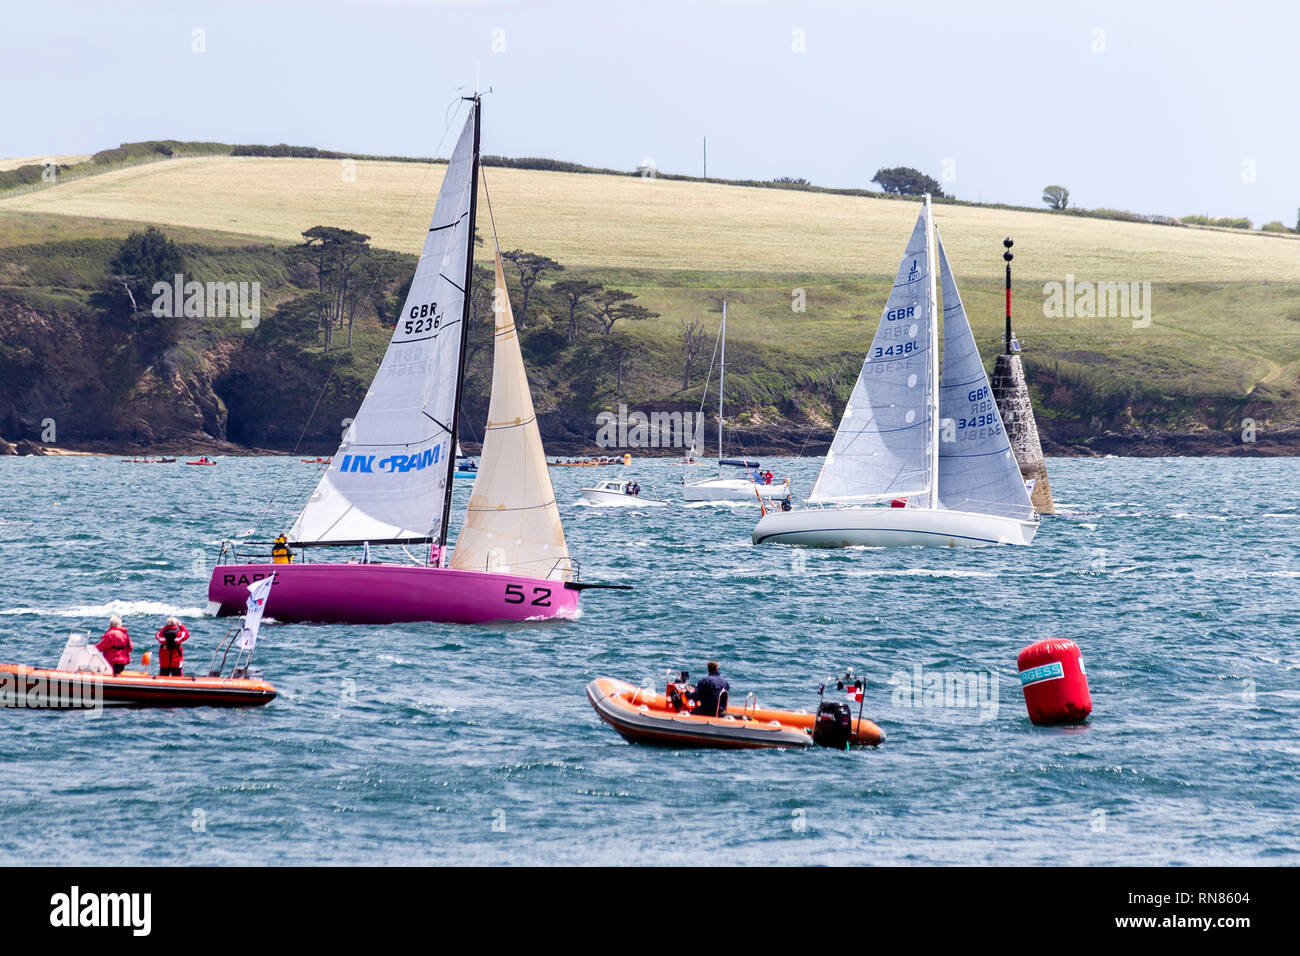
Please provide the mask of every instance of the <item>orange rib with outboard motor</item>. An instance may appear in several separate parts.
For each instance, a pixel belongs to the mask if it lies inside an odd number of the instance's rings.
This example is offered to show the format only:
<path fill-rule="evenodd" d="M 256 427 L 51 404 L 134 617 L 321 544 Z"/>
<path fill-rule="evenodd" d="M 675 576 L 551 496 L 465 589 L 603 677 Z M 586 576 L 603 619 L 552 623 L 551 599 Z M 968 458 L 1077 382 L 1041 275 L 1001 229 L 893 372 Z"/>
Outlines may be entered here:
<path fill-rule="evenodd" d="M 166 677 L 138 671 L 125 670 L 117 675 L 42 668 L 0 663 L 0 707 L 68 709 L 95 709 L 101 706 L 168 707 L 212 706 L 219 707 L 241 707 L 265 705 L 277 696 L 276 688 L 261 678 L 195 677 Z"/>
<path fill-rule="evenodd" d="M 599 717 L 630 742 L 680 747 L 708 747 L 730 749 L 787 748 L 807 748 L 824 742 L 817 732 L 818 713 L 759 708 L 751 696 L 740 711 L 727 710 L 722 717 L 699 716 L 677 706 L 671 694 L 661 694 L 613 678 L 598 678 L 587 685 L 587 696 Z M 851 727 L 844 742 L 847 746 L 877 746 L 885 741 L 885 732 L 871 720 L 850 717 Z"/>

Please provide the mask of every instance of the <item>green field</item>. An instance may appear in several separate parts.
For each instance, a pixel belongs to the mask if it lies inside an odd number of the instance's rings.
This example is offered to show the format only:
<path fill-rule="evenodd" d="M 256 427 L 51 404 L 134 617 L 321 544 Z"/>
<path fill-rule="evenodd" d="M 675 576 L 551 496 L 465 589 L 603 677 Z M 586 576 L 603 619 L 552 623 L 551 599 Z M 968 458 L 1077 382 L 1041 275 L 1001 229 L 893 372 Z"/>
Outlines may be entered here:
<path fill-rule="evenodd" d="M 523 248 L 550 256 L 567 267 L 550 278 L 589 277 L 632 292 L 661 317 L 626 326 L 633 345 L 621 393 L 605 380 L 594 391 L 569 388 L 563 368 L 534 368 L 540 410 L 580 399 L 586 407 L 691 400 L 703 371 L 683 393 L 680 320 L 705 317 L 712 336 L 723 297 L 729 299 L 729 399 L 747 422 L 815 428 L 831 424 L 872 333 L 919 205 L 914 201 L 618 176 L 490 168 L 485 171 L 502 249 Z M 986 360 L 1000 347 L 1002 237 L 1016 238 L 1016 325 L 1044 428 L 1061 441 L 1082 442 L 1094 431 L 1236 429 L 1246 414 L 1268 427 L 1300 424 L 1300 236 L 1145 224 L 985 207 L 937 204 L 936 217 Z M 444 167 L 432 164 L 216 156 L 178 159 L 121 169 L 0 199 L 0 248 L 124 234 L 141 223 L 158 223 L 179 241 L 222 247 L 290 244 L 313 224 L 338 225 L 366 232 L 377 246 L 413 254 L 420 247 Z M 1130 318 L 1050 318 L 1044 315 L 1044 283 L 1075 281 L 1151 283 L 1151 325 L 1135 329 Z M 60 282 L 25 260 L 25 254 L 0 258 L 0 288 L 60 291 Z M 540 329 L 556 316 L 543 298 L 533 324 Z M 791 310 L 795 290 L 804 290 L 806 312 Z M 482 211 L 479 232 L 490 229 Z"/>

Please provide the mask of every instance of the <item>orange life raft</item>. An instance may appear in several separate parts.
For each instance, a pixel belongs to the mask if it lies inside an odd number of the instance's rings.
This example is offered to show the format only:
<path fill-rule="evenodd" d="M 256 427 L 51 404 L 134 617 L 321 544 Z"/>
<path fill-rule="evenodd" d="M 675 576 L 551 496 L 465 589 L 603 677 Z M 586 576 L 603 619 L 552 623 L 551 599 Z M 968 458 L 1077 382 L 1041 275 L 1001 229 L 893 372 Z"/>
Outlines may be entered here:
<path fill-rule="evenodd" d="M 612 678 L 599 678 L 589 683 L 586 690 L 588 698 L 599 717 L 630 742 L 680 747 L 707 747 L 732 749 L 783 748 L 806 748 L 814 746 L 814 728 L 818 717 L 816 713 L 761 708 L 750 698 L 740 710 L 729 706 L 723 717 L 698 716 L 677 708 L 668 696 Z M 854 717 L 848 744 L 858 746 L 877 746 L 885 741 L 885 732 L 870 720 Z"/>

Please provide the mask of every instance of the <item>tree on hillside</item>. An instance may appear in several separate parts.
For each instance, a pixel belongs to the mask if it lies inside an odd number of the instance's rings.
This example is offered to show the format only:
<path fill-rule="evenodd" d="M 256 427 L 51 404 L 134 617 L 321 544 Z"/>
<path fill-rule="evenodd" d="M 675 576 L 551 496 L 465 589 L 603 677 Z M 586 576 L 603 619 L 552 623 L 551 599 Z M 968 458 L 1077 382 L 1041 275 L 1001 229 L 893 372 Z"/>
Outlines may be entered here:
<path fill-rule="evenodd" d="M 156 281 L 172 285 L 176 275 L 184 272 L 184 258 L 177 245 L 158 228 L 150 226 L 142 232 L 131 233 L 122 242 L 109 265 L 107 293 L 111 310 L 121 318 L 150 309 L 153 296 L 152 290 Z"/>
<path fill-rule="evenodd" d="M 593 305 L 593 316 L 601 327 L 604 334 L 608 336 L 616 323 L 622 320 L 641 320 L 658 317 L 660 315 L 630 301 L 636 296 L 628 291 L 613 289 L 604 289 L 595 298 Z"/>
<path fill-rule="evenodd" d="M 171 303 L 171 309 L 155 315 L 154 284 L 162 282 L 172 289 L 176 275 L 184 273 L 184 257 L 175 243 L 156 227 L 151 226 L 142 232 L 132 233 L 124 239 L 110 262 L 100 290 L 91 296 L 91 304 L 101 310 L 114 329 L 127 332 L 127 342 L 144 364 L 151 364 L 166 353 L 179 340 L 185 301 Z"/>
<path fill-rule="evenodd" d="M 252 339 L 261 346 L 288 345 L 301 349 L 315 344 L 323 317 L 332 313 L 333 299 L 328 293 L 310 291 L 278 305 L 268 321 L 260 322 Z"/>
<path fill-rule="evenodd" d="M 369 236 L 351 230 L 327 226 L 316 226 L 302 233 L 305 242 L 298 248 L 301 254 L 310 259 L 316 267 L 318 278 L 318 291 L 330 296 L 331 304 L 327 314 L 322 317 L 325 350 L 332 346 L 334 328 L 341 328 L 346 322 L 348 329 L 348 348 L 352 343 L 352 330 L 357 302 L 361 293 L 367 289 L 367 277 L 363 273 L 364 262 L 370 257 Z"/>
<path fill-rule="evenodd" d="M 579 333 L 581 314 L 590 304 L 595 296 L 603 290 L 602 283 L 577 279 L 558 281 L 551 288 L 552 292 L 562 298 L 568 310 L 568 323 L 567 334 L 570 342 L 576 341 Z"/>
<path fill-rule="evenodd" d="M 556 261 L 545 256 L 519 249 L 501 254 L 503 259 L 512 263 L 518 271 L 523 297 L 521 312 L 517 322 L 520 329 L 526 328 L 529 302 L 533 287 L 545 273 L 553 271 L 562 271 L 564 267 Z"/>
<path fill-rule="evenodd" d="M 696 360 L 701 352 L 704 341 L 704 321 L 699 319 L 681 319 L 680 323 L 683 334 L 684 367 L 682 388 L 683 392 L 689 388 L 691 374 Z"/>
<path fill-rule="evenodd" d="M 630 366 L 630 357 L 640 349 L 624 334 L 620 333 L 611 337 L 608 342 L 607 351 L 616 369 L 616 393 L 621 395 L 625 370 Z"/>
<path fill-rule="evenodd" d="M 1057 185 L 1049 185 L 1043 189 L 1042 201 L 1047 204 L 1054 210 L 1063 210 L 1067 208 L 1069 200 L 1069 192 L 1067 188 Z"/>
<path fill-rule="evenodd" d="M 886 193 L 901 195 L 918 196 L 928 193 L 937 198 L 947 198 L 937 180 L 915 169 L 907 167 L 879 168 L 873 177 L 872 182 L 878 183 Z"/>

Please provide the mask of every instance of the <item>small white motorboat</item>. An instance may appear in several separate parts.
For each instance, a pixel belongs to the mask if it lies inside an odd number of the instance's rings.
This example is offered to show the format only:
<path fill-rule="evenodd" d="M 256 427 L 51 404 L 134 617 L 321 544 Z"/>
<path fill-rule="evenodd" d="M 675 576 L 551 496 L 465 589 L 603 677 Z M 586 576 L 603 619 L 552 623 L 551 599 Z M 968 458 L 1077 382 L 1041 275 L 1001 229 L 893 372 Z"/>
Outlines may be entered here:
<path fill-rule="evenodd" d="M 590 506 L 634 508 L 667 506 L 668 501 L 640 493 L 638 484 L 630 479 L 603 479 L 593 487 L 580 489 L 582 503 Z"/>

